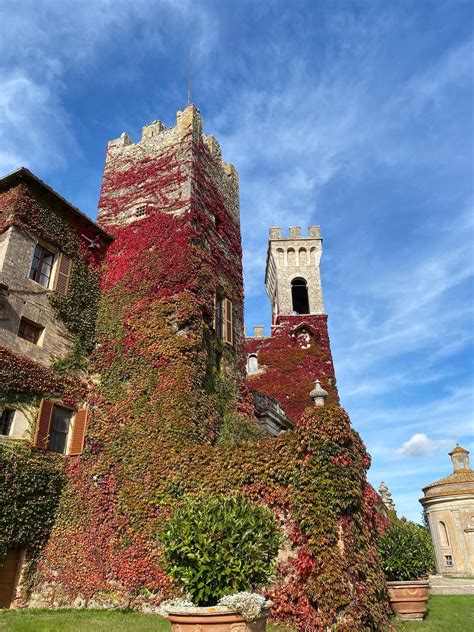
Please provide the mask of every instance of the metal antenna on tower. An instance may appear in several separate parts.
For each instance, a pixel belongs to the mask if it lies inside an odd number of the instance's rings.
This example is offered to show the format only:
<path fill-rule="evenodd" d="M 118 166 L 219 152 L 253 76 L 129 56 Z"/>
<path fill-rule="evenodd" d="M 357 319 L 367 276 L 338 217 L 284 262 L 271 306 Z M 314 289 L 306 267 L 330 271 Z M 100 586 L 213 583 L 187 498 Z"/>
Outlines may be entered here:
<path fill-rule="evenodd" d="M 191 103 L 191 80 L 192 60 L 192 49 L 190 49 L 189 56 L 188 77 L 188 99 L 187 101 L 188 107 Z"/>

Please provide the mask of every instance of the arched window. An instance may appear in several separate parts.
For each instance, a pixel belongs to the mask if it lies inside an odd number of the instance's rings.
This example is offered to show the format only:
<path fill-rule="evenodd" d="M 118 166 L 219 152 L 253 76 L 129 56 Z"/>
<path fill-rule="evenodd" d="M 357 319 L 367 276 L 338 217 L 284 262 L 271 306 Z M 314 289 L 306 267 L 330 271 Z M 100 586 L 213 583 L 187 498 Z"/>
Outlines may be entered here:
<path fill-rule="evenodd" d="M 258 372 L 259 369 L 257 355 L 255 354 L 251 354 L 248 356 L 247 363 L 247 373 L 250 374 Z"/>
<path fill-rule="evenodd" d="M 287 253 L 287 257 L 288 267 L 292 267 L 296 266 L 296 254 L 294 249 L 292 248 L 288 248 Z"/>
<path fill-rule="evenodd" d="M 309 305 L 307 285 L 305 279 L 301 278 L 295 278 L 291 283 L 292 299 L 293 311 L 298 314 L 309 314 Z"/>
<path fill-rule="evenodd" d="M 283 267 L 285 258 L 283 248 L 277 248 L 278 264 Z"/>
<path fill-rule="evenodd" d="M 449 546 L 449 542 L 448 531 L 446 526 L 444 522 L 440 521 L 438 523 L 438 529 L 441 547 L 447 547 Z"/>
<path fill-rule="evenodd" d="M 307 261 L 307 250 L 304 248 L 300 248 L 299 251 L 299 265 L 302 266 L 306 266 L 308 262 Z"/>

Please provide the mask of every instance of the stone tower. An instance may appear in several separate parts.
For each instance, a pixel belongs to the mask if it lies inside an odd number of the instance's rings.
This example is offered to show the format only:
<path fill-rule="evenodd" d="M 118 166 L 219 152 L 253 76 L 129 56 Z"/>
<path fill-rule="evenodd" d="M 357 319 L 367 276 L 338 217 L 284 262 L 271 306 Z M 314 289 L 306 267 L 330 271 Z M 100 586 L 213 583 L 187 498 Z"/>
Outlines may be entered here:
<path fill-rule="evenodd" d="M 290 419 L 297 424 L 305 408 L 312 405 L 323 406 L 338 404 L 339 400 L 327 326 L 327 317 L 324 308 L 320 272 L 320 262 L 322 251 L 322 242 L 319 226 L 310 226 L 307 235 L 302 235 L 300 227 L 290 227 L 288 237 L 284 237 L 279 227 L 270 227 L 265 279 L 266 289 L 272 305 L 272 319 L 271 336 L 265 337 L 263 326 L 254 326 L 254 335 L 246 339 L 248 384 L 253 389 L 276 399 L 281 405 Z"/>
<path fill-rule="evenodd" d="M 320 274 L 320 262 L 322 251 L 322 242 L 319 226 L 311 226 L 308 230 L 309 235 L 301 235 L 300 227 L 289 227 L 289 237 L 283 237 L 281 229 L 277 227 L 270 228 L 265 280 L 267 292 L 271 302 L 273 319 L 279 316 L 300 315 L 306 314 L 315 315 L 325 315 Z"/>
<path fill-rule="evenodd" d="M 243 373 L 243 295 L 238 176 L 233 166 L 223 161 L 217 139 L 203 134 L 201 115 L 193 104 L 177 113 L 175 126 L 167 128 L 158 120 L 143 128 L 141 139 L 134 144 L 126 133 L 108 143 L 99 205 L 98 222 L 114 235 L 115 241 L 107 254 L 103 304 L 117 305 L 129 301 L 108 345 L 119 345 L 117 357 L 125 353 L 121 348 L 123 334 L 128 336 L 127 351 L 139 344 L 141 353 L 144 345 L 149 356 L 144 365 L 117 369 L 118 379 L 129 388 L 149 371 L 149 366 L 156 366 L 158 384 L 173 382 L 176 394 L 184 399 L 180 415 L 168 401 L 160 402 L 161 411 L 156 420 L 157 430 L 163 431 L 164 408 L 169 409 L 171 437 L 181 430 L 189 441 L 214 441 L 219 431 L 218 418 L 235 409 Z M 217 392 L 224 389 L 235 394 L 223 402 Z M 153 328 L 149 322 L 154 309 L 159 320 Z M 139 392 L 149 393 L 149 384 L 140 384 Z M 139 358 L 136 350 L 129 361 Z M 160 337 L 160 347 L 152 337 Z M 167 342 L 163 332 L 169 332 Z"/>

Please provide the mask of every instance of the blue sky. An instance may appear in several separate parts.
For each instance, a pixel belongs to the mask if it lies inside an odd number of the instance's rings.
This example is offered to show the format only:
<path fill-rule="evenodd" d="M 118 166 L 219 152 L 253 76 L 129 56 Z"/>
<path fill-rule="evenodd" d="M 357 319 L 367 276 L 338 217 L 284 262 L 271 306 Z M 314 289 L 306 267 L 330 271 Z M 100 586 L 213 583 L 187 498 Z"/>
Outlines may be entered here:
<path fill-rule="evenodd" d="M 157 118 L 172 126 L 176 111 L 186 105 L 188 53 L 193 50 L 193 100 L 203 113 L 205 131 L 219 138 L 225 159 L 234 163 L 240 173 L 247 327 L 264 322 L 268 332 L 270 309 L 263 283 L 268 226 L 321 225 L 324 241 L 322 273 L 331 340 L 342 403 L 374 457 L 369 479 L 377 486 L 383 479 L 392 491 L 399 512 L 418 520 L 420 487 L 450 472 L 449 450 L 456 440 L 473 451 L 473 78 L 473 6 L 471 0 L 356 1 L 187 1 L 44 1 L 4 0 L 0 5 L 0 174 L 24 164 L 91 216 L 95 217 L 106 142 L 126 131 L 137 141 L 142 126 Z"/>

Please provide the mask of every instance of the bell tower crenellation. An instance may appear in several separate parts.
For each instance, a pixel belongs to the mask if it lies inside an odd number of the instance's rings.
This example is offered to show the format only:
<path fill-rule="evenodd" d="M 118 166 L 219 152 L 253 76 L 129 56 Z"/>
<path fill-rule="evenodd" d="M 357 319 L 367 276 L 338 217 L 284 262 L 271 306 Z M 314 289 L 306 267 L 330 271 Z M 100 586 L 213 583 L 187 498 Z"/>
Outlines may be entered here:
<path fill-rule="evenodd" d="M 290 227 L 288 237 L 282 236 L 281 227 L 270 227 L 265 280 L 267 292 L 272 305 L 272 315 L 274 319 L 278 316 L 298 315 L 303 314 L 320 315 L 325 314 L 320 275 L 320 263 L 322 251 L 322 240 L 319 226 L 309 226 L 308 235 L 302 235 L 300 227 Z"/>

